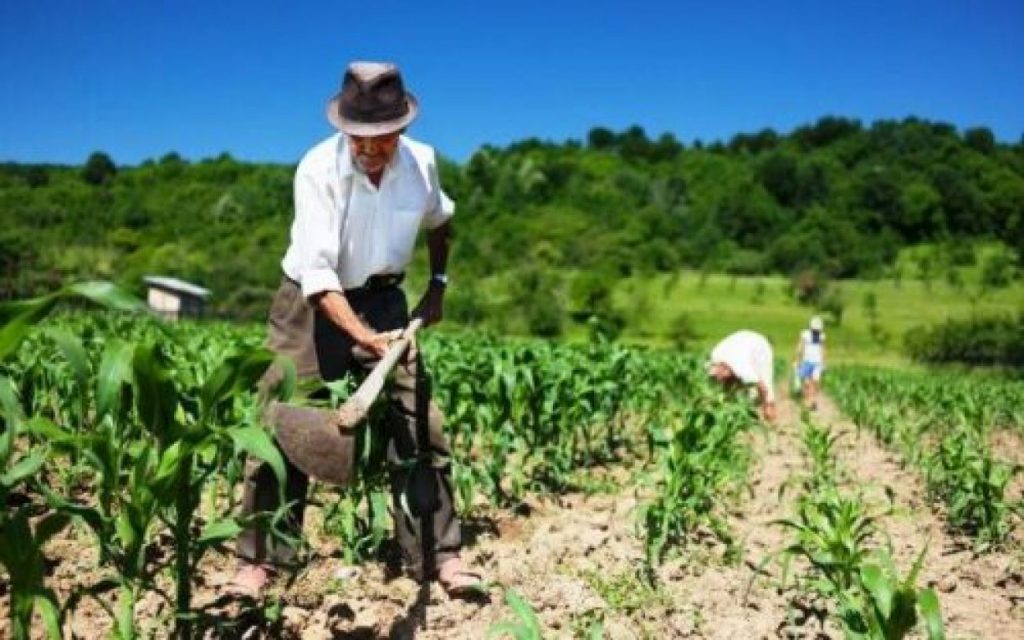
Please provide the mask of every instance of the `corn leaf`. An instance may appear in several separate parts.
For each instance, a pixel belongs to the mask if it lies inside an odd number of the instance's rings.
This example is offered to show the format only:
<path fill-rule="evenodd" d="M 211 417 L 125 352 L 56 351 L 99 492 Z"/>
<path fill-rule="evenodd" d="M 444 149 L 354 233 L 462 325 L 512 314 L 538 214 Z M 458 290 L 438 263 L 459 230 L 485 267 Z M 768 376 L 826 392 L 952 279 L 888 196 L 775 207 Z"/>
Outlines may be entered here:
<path fill-rule="evenodd" d="M 166 358 L 158 346 L 150 344 L 143 344 L 136 347 L 132 360 L 136 407 L 140 418 L 147 429 L 157 437 L 161 444 L 165 444 L 176 435 L 175 413 L 178 405 L 178 395 L 169 370 Z"/>
<path fill-rule="evenodd" d="M 223 361 L 205 382 L 200 393 L 201 410 L 204 415 L 208 415 L 218 403 L 231 393 L 240 390 L 249 390 L 255 388 L 256 383 L 273 360 L 273 355 L 265 349 L 259 349 L 244 353 L 237 353 L 230 356 Z"/>
<path fill-rule="evenodd" d="M 939 601 L 937 595 L 933 589 L 929 588 L 920 591 L 918 598 L 918 603 L 921 615 L 924 621 L 929 640 L 944 640 L 944 626 L 941 613 Z"/>
<path fill-rule="evenodd" d="M 13 440 L 21 422 L 24 418 L 14 385 L 10 379 L 4 376 L 0 376 L 0 417 L 4 426 L 0 431 L 0 465 L 5 465 L 12 449 Z"/>
<path fill-rule="evenodd" d="M 117 412 L 124 386 L 132 383 L 132 363 L 134 355 L 134 345 L 115 339 L 106 345 L 99 367 L 96 380 L 96 401 L 97 421 L 107 415 Z"/>
<path fill-rule="evenodd" d="M 112 283 L 105 281 L 89 281 L 70 285 L 60 293 L 65 296 L 70 294 L 83 297 L 102 307 L 114 310 L 133 312 L 148 312 L 147 307 L 143 302 L 119 288 Z"/>
<path fill-rule="evenodd" d="M 266 430 L 257 426 L 247 426 L 249 427 L 234 428 L 230 430 L 230 436 L 234 442 L 236 451 L 243 451 L 269 464 L 278 480 L 279 486 L 283 487 L 286 483 L 286 473 L 284 460 L 279 450 Z"/>
<path fill-rule="evenodd" d="M 11 302 L 0 304 L 0 362 L 15 352 L 23 340 L 37 323 L 53 309 L 59 299 L 55 296 L 52 295 L 25 301 Z"/>
<path fill-rule="evenodd" d="M 518 593 L 513 590 L 507 590 L 505 595 L 506 602 L 519 617 L 522 622 L 526 625 L 531 632 L 535 633 L 537 638 L 541 637 L 540 623 L 535 613 L 532 608 Z"/>
<path fill-rule="evenodd" d="M 53 340 L 71 367 L 71 370 L 80 393 L 84 393 L 89 387 L 89 382 L 91 375 L 88 355 L 80 340 L 65 330 L 56 328 L 46 331 L 46 335 Z"/>
<path fill-rule="evenodd" d="M 200 543 L 217 543 L 235 537 L 242 532 L 242 528 L 234 518 L 226 518 L 209 523 L 202 530 L 199 540 Z"/>
<path fill-rule="evenodd" d="M 872 598 L 874 605 L 879 611 L 885 620 L 892 616 L 894 592 L 892 586 L 888 578 L 876 564 L 863 566 L 860 571 L 862 581 Z"/>
<path fill-rule="evenodd" d="M 61 618 L 55 593 L 51 589 L 46 589 L 34 596 L 34 604 L 39 613 L 42 620 L 44 628 L 48 637 L 60 640 L 62 636 L 61 629 Z"/>
<path fill-rule="evenodd" d="M 181 466 L 191 453 L 191 448 L 180 440 L 173 443 L 161 453 L 155 473 L 149 480 L 151 490 L 161 503 L 168 504 L 172 502 L 177 492 L 184 488 L 176 486 Z"/>
<path fill-rule="evenodd" d="M 41 452 L 37 451 L 25 457 L 15 464 L 0 477 L 0 485 L 10 488 L 16 485 L 19 481 L 32 476 L 41 468 L 45 461 L 45 455 Z"/>

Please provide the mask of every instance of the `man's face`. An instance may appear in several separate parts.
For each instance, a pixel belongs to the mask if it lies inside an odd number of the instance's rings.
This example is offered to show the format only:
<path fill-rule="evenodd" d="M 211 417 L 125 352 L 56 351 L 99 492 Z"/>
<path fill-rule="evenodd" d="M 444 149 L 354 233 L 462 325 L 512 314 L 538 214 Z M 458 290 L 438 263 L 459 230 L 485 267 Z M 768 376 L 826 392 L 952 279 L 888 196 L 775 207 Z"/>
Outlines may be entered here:
<path fill-rule="evenodd" d="M 390 134 L 375 136 L 348 136 L 349 145 L 353 161 L 362 172 L 369 174 L 380 173 L 392 159 L 397 149 L 400 132 L 395 132 Z"/>
<path fill-rule="evenodd" d="M 725 383 L 731 380 L 733 376 L 731 369 L 725 363 L 713 363 L 708 372 L 710 376 L 722 383 Z"/>

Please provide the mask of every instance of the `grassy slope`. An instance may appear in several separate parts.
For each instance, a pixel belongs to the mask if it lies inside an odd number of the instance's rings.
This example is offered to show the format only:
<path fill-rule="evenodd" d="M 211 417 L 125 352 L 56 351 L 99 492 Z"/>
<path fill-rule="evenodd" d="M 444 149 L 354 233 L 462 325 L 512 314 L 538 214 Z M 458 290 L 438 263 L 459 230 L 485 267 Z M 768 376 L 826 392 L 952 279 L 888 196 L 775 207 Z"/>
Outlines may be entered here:
<path fill-rule="evenodd" d="M 980 294 L 981 263 L 1000 246 L 993 243 L 975 246 L 977 265 L 956 268 L 964 285 L 958 289 L 947 282 L 947 268 L 936 266 L 929 287 L 920 280 L 916 257 L 923 252 L 939 252 L 935 245 L 920 245 L 902 250 L 895 270 L 903 274 L 898 282 L 891 277 L 877 280 L 845 280 L 832 283 L 842 291 L 844 312 L 841 326 L 827 325 L 830 361 L 834 364 L 851 363 L 911 366 L 902 349 L 904 332 L 913 327 L 970 316 L 972 312 L 983 314 L 1024 312 L 1024 276 L 1018 276 L 1011 286 Z M 687 343 L 692 348 L 706 351 L 721 338 L 742 327 L 764 333 L 775 345 L 777 358 L 788 361 L 792 356 L 799 331 L 805 327 L 815 309 L 797 304 L 790 295 L 790 280 L 782 276 L 735 277 L 722 274 L 707 275 L 702 285 L 700 272 L 685 271 L 672 275 L 661 274 L 637 276 L 621 281 L 614 288 L 614 304 L 627 318 L 623 340 L 663 346 L 671 345 L 672 328 L 681 314 L 688 316 L 697 337 Z M 505 273 L 480 281 L 480 291 L 492 313 L 506 303 L 511 283 Z M 410 305 L 416 304 L 427 278 L 425 257 L 421 252 L 411 266 L 405 287 Z M 864 299 L 870 291 L 876 296 L 877 322 L 889 338 L 882 344 L 872 336 Z M 566 328 L 568 339 L 584 339 L 586 328 L 569 323 Z M 513 323 L 503 329 L 512 334 L 525 333 L 526 328 Z M 458 261 L 457 248 L 452 260 Z"/>
<path fill-rule="evenodd" d="M 799 330 L 805 326 L 814 309 L 796 304 L 788 294 L 789 281 L 782 277 L 734 277 L 723 275 L 708 275 L 702 285 L 700 273 L 685 272 L 674 276 L 660 276 L 632 279 L 618 289 L 617 303 L 629 316 L 629 327 L 625 337 L 663 342 L 667 330 L 681 313 L 688 315 L 698 336 L 693 342 L 694 347 L 706 349 L 730 332 L 743 328 L 756 330 L 766 335 L 775 344 L 777 356 L 786 360 L 791 356 Z M 938 322 L 950 317 L 965 317 L 974 312 L 984 314 L 1024 311 L 1024 282 L 1018 279 L 1011 287 L 986 293 L 978 298 L 973 279 L 960 291 L 938 278 L 928 288 L 919 280 L 904 280 L 899 284 L 889 279 L 875 281 L 850 280 L 839 282 L 845 304 L 842 325 L 827 327 L 832 363 L 851 362 L 886 364 L 907 364 L 901 350 L 903 333 L 913 326 Z M 876 295 L 878 322 L 890 336 L 886 345 L 872 338 L 864 300 L 868 291 Z M 764 289 L 759 300 L 756 294 L 760 286 Z"/>

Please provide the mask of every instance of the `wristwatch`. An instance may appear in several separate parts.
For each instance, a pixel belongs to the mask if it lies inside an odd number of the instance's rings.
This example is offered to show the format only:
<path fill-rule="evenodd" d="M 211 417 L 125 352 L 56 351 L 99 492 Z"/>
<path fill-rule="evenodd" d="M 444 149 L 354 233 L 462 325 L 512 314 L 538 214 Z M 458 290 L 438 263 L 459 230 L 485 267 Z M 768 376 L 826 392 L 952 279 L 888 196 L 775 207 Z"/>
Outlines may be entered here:
<path fill-rule="evenodd" d="M 447 286 L 449 281 L 447 273 L 435 273 L 431 275 L 430 279 L 430 283 L 439 285 L 443 287 Z"/>

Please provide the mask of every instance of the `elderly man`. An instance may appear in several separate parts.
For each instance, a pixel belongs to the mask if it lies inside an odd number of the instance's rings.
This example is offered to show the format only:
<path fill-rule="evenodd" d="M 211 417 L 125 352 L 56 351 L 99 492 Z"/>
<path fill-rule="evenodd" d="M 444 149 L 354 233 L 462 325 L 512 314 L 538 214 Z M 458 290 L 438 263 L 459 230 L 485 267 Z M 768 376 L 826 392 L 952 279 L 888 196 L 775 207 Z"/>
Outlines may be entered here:
<path fill-rule="evenodd" d="M 289 248 L 282 262 L 284 276 L 270 309 L 268 345 L 277 353 L 293 358 L 299 376 L 331 381 L 352 374 L 363 377 L 379 360 L 397 331 L 406 325 L 410 316 L 401 283 L 420 229 L 426 229 L 431 276 L 425 293 L 412 314 L 428 325 L 442 319 L 450 227 L 454 206 L 440 187 L 434 149 L 402 134 L 418 112 L 417 100 L 406 90 L 399 69 L 391 63 L 355 62 L 346 69 L 339 93 L 327 104 L 327 119 L 340 131 L 310 149 L 297 167 L 294 183 L 294 217 Z M 436 578 L 454 596 L 478 586 L 480 577 L 466 570 L 460 560 L 460 528 L 453 509 L 448 445 L 442 433 L 442 415 L 429 399 L 429 383 L 421 358 L 415 354 L 397 367 L 393 386 L 388 387 L 389 417 L 377 426 L 386 440 L 397 534 L 409 572 L 420 581 Z M 242 562 L 233 584 L 241 591 L 260 592 L 276 565 L 294 562 L 295 551 L 254 527 L 240 535 L 235 548 Z M 247 465 L 243 513 L 273 512 L 279 506 L 277 481 L 267 466 L 251 459 Z M 285 498 L 293 504 L 287 524 L 295 534 L 301 528 L 308 478 L 289 460 Z M 336 461 L 338 465 L 354 465 L 350 454 Z"/>
<path fill-rule="evenodd" d="M 728 386 L 739 385 L 751 385 L 755 387 L 758 395 L 760 415 L 767 421 L 774 421 L 776 414 L 773 374 L 773 351 L 770 343 L 763 335 L 749 330 L 740 330 L 726 337 L 713 348 L 707 367 L 708 374 L 720 382 Z"/>

